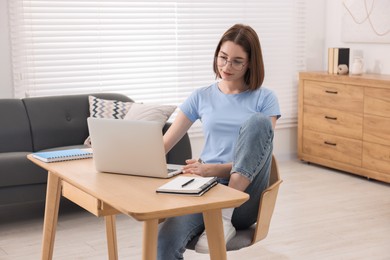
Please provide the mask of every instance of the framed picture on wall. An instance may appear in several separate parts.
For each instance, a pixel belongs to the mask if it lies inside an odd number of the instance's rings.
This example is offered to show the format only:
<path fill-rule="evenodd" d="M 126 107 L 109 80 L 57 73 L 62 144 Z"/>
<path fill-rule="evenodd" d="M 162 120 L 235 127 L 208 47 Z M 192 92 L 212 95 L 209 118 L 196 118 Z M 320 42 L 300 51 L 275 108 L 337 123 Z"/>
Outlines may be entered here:
<path fill-rule="evenodd" d="M 361 42 L 384 43 L 390 43 L 390 0 L 344 0 L 342 3 L 343 12 L 341 38 L 345 42 Z"/>

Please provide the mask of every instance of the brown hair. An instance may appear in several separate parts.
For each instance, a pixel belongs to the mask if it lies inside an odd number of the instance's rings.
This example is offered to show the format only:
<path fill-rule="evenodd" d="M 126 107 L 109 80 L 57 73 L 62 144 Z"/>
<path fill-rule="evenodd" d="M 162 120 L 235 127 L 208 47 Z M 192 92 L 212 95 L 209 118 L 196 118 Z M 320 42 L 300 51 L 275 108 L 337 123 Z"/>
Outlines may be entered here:
<path fill-rule="evenodd" d="M 215 73 L 217 78 L 221 77 L 217 66 L 216 59 L 219 53 L 222 44 L 227 41 L 231 41 L 241 46 L 248 55 L 249 60 L 248 63 L 248 68 L 244 76 L 245 84 L 247 84 L 250 90 L 255 90 L 261 87 L 264 79 L 264 65 L 263 61 L 261 48 L 259 39 L 257 33 L 249 26 L 241 24 L 235 24 L 225 32 L 219 42 L 215 51 L 214 58 L 213 69 Z"/>

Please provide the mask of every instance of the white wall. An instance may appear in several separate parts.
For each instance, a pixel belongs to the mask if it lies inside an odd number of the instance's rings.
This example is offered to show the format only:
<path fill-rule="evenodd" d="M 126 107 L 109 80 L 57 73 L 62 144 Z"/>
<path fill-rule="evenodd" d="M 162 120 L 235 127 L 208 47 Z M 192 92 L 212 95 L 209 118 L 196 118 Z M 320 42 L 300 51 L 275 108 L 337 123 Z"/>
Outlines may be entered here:
<path fill-rule="evenodd" d="M 306 58 L 306 70 L 316 71 L 320 71 L 324 70 L 324 62 L 323 51 L 325 48 L 325 12 L 325 0 L 306 0 L 307 7 L 306 14 L 307 12 L 306 29 Z"/>
<path fill-rule="evenodd" d="M 0 98 L 13 98 L 13 90 L 11 69 L 10 46 L 9 30 L 8 21 L 8 11 L 7 0 L 0 0 Z"/>
<path fill-rule="evenodd" d="M 365 69 L 365 73 L 390 74 L 390 43 L 385 44 L 373 43 L 347 43 L 342 41 L 342 21 L 344 13 L 344 8 L 342 5 L 342 1 L 338 0 L 328 0 L 326 3 L 326 27 L 325 34 L 326 44 L 323 52 L 324 58 L 324 66 L 326 66 L 327 48 L 330 47 L 350 47 L 350 64 L 352 63 L 354 54 L 356 52 L 361 53 L 364 59 Z"/>

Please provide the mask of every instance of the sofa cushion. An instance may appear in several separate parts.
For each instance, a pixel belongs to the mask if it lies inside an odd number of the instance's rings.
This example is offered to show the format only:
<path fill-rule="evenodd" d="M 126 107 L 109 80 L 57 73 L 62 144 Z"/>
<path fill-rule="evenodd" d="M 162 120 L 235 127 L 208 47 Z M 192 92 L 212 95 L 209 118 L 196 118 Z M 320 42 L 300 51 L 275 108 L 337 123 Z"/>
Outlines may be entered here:
<path fill-rule="evenodd" d="M 0 153 L 7 152 L 32 151 L 32 142 L 29 123 L 27 115 L 23 103 L 20 99 L 1 99 L 0 102 Z"/>
<path fill-rule="evenodd" d="M 55 147 L 74 145 L 82 144 L 88 135 L 87 118 L 90 115 L 89 108 L 88 94 L 74 95 L 40 97 L 28 98 L 23 99 L 31 124 L 33 147 L 34 151 L 38 151 Z M 119 100 L 129 102 L 133 100 L 124 95 L 111 93 L 92 94 L 99 98 Z"/>
<path fill-rule="evenodd" d="M 31 152 L 12 152 L 10 153 L 0 153 L 0 164 L 1 168 L 0 173 L 0 187 L 6 187 L 11 186 L 31 184 L 46 183 L 47 179 L 47 171 L 28 160 L 27 155 Z"/>
<path fill-rule="evenodd" d="M 46 183 L 42 184 L 34 184 L 17 186 L 3 187 L 0 190 L 0 208 L 3 212 L 3 210 L 7 210 L 7 206 L 13 206 L 16 204 L 23 205 L 22 210 L 24 216 L 28 216 L 31 211 L 26 211 L 25 206 L 32 202 L 39 202 L 41 203 L 45 201 L 46 193 Z"/>

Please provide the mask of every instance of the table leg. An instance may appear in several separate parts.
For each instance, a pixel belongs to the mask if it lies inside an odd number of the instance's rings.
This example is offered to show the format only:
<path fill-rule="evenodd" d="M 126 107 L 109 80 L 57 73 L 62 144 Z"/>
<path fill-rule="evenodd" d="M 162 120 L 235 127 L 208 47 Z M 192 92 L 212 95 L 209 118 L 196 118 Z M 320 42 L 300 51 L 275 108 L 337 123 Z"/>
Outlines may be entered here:
<path fill-rule="evenodd" d="M 220 209 L 216 209 L 214 210 L 210 210 L 202 213 L 203 215 L 208 242 L 210 254 L 210 260 L 225 260 L 227 259 L 223 228 L 222 221 L 222 215 Z"/>
<path fill-rule="evenodd" d="M 43 231 L 42 250 L 42 260 L 51 260 L 53 255 L 54 242 L 58 218 L 59 205 L 60 201 L 61 191 L 61 182 L 59 177 L 49 171 L 48 176 L 46 198 L 45 211 Z"/>
<path fill-rule="evenodd" d="M 157 246 L 158 226 L 158 219 L 153 219 L 155 220 L 150 220 L 144 221 L 143 236 L 143 250 L 142 254 L 143 256 L 142 260 L 155 260 L 157 257 Z"/>
<path fill-rule="evenodd" d="M 117 244 L 116 227 L 116 216 L 114 215 L 108 215 L 110 216 L 105 216 L 106 232 L 108 249 L 109 259 L 112 260 L 117 260 L 118 258 Z"/>

